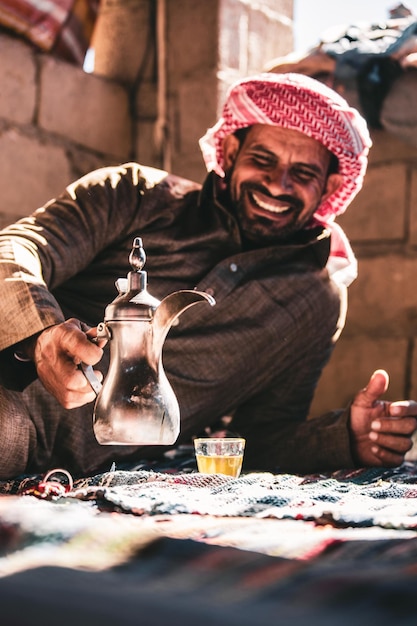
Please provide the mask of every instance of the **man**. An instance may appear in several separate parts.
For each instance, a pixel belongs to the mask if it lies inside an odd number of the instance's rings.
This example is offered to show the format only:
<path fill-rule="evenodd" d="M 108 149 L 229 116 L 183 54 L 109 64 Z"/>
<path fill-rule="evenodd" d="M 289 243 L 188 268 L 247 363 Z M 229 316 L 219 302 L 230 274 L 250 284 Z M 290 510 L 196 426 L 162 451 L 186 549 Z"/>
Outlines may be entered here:
<path fill-rule="evenodd" d="M 114 280 L 130 271 L 128 259 L 134 237 L 141 236 L 146 250 L 150 292 L 159 299 L 181 288 L 195 288 L 215 295 L 216 307 L 196 306 L 183 314 L 164 342 L 163 364 L 181 407 L 181 443 L 218 424 L 223 416 L 232 416 L 230 429 L 247 438 L 244 468 L 304 472 L 360 465 L 399 465 L 411 446 L 411 436 L 416 427 L 417 403 L 411 402 L 386 403 L 379 400 L 389 383 L 385 371 L 376 372 L 347 410 L 305 421 L 317 382 L 344 322 L 344 288 L 355 276 L 356 264 L 345 235 L 332 219 L 345 209 L 362 185 L 370 142 L 364 121 L 340 96 L 315 80 L 303 76 L 263 74 L 239 82 L 230 91 L 220 120 L 200 141 L 209 174 L 203 186 L 135 163 L 94 171 L 68 187 L 62 196 L 0 233 L 1 325 L 0 474 L 3 478 L 60 466 L 78 475 L 107 469 L 114 460 L 161 457 L 164 447 L 99 446 L 92 432 L 92 412 L 95 395 L 78 366 L 82 361 L 106 372 L 106 350 L 90 341 L 108 303 L 115 298 Z"/>

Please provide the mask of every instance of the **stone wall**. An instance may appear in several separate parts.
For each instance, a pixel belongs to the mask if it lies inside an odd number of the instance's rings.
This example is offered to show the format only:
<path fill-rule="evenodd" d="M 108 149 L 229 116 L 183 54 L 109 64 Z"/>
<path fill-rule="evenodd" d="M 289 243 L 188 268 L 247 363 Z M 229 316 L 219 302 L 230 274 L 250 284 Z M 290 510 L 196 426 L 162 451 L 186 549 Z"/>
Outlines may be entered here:
<path fill-rule="evenodd" d="M 68 183 L 90 170 L 106 164 L 127 160 L 131 152 L 131 120 L 129 116 L 129 101 L 126 89 L 119 84 L 88 75 L 82 69 L 37 52 L 22 40 L 1 33 L 0 38 L 0 155 L 1 162 L 0 175 L 1 200 L 0 205 L 0 226 L 4 226 L 18 218 L 28 214 L 63 190 Z"/>

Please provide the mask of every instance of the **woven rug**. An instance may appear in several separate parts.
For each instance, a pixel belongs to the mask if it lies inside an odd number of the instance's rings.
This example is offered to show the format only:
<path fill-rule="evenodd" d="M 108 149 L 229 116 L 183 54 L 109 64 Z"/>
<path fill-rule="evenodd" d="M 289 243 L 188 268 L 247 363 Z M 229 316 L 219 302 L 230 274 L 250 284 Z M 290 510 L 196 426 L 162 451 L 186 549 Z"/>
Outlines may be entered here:
<path fill-rule="evenodd" d="M 0 607 L 13 612 L 13 618 L 4 624 L 68 624 L 113 623 L 134 624 L 139 613 L 148 625 L 167 622 L 171 612 L 181 623 L 258 625 L 278 623 L 304 626 L 344 626 L 368 624 L 414 626 L 417 620 L 417 466 L 409 463 L 394 469 L 363 469 L 305 476 L 284 474 L 248 473 L 237 479 L 220 475 L 204 476 L 185 466 L 178 472 L 174 467 L 119 469 L 76 480 L 68 491 L 50 493 L 47 498 L 38 486 L 43 477 L 27 476 L 0 484 L 0 584 Z M 23 621 L 27 603 L 31 606 L 30 621 Z M 153 621 L 145 611 L 161 617 Z M 205 617 L 197 619 L 202 606 Z"/>
<path fill-rule="evenodd" d="M 93 501 L 100 507 L 140 515 L 173 514 L 193 514 L 229 517 L 268 517 L 282 519 L 313 520 L 317 523 L 331 523 L 337 526 L 376 526 L 399 529 L 417 529 L 417 471 L 415 465 L 406 465 L 400 469 L 390 470 L 360 470 L 353 472 L 339 472 L 326 476 L 321 475 L 304 477 L 290 474 L 250 473 L 237 478 L 220 475 L 204 475 L 196 473 L 173 475 L 144 470 L 128 472 L 120 471 L 111 472 L 88 479 L 76 481 L 73 489 L 66 497 Z"/>
<path fill-rule="evenodd" d="M 302 476 L 291 474 L 249 473 L 236 478 L 218 474 L 206 475 L 193 471 L 178 472 L 143 469 L 123 470 L 114 470 L 94 476 L 71 481 L 71 488 L 51 495 L 52 500 L 72 499 L 91 502 L 101 510 L 122 512 L 138 515 L 166 515 L 193 514 L 226 517 L 245 517 L 287 519 L 313 521 L 317 524 L 330 524 L 341 527 L 378 527 L 417 530 L 417 463 L 405 463 L 399 468 L 375 468 L 339 471 L 333 473 Z M 0 494 L 36 494 L 36 487 L 42 479 L 38 476 L 29 476 L 13 481 L 0 482 Z"/>
<path fill-rule="evenodd" d="M 408 463 L 393 469 L 363 469 L 305 476 L 286 474 L 254 473 L 244 474 L 237 479 L 222 475 L 203 475 L 196 472 L 155 471 L 147 469 L 115 470 L 74 481 L 71 489 L 48 495 L 38 491 L 40 476 L 22 477 L 18 480 L 0 484 L 0 552 L 0 573 L 8 573 L 29 565 L 70 563 L 92 568 L 111 567 L 126 561 L 148 542 L 164 536 L 238 548 L 291 559 L 311 559 L 344 542 L 363 542 L 362 553 L 372 549 L 366 542 L 417 540 L 417 464 Z M 1 546 L 8 559 L 1 559 Z"/>

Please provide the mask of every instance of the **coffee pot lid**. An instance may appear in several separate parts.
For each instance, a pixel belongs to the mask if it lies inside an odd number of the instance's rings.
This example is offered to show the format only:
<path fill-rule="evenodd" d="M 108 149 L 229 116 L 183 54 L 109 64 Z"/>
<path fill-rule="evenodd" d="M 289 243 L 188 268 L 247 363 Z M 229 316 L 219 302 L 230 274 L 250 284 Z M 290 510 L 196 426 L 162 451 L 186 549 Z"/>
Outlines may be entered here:
<path fill-rule="evenodd" d="M 144 320 L 149 321 L 153 319 L 154 312 L 161 302 L 147 291 L 147 272 L 143 270 L 146 260 L 146 255 L 141 237 L 135 237 L 132 249 L 129 256 L 129 260 L 132 270 L 128 273 L 126 278 L 118 278 L 115 284 L 119 294 L 106 308 L 105 315 L 105 321 L 115 320 L 132 319 Z"/>

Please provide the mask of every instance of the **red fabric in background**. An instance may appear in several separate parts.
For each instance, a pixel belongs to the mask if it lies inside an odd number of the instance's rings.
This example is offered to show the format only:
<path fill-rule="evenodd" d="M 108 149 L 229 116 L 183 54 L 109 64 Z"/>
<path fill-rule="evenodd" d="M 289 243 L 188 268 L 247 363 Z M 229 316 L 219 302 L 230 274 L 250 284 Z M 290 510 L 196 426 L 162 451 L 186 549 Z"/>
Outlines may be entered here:
<path fill-rule="evenodd" d="M 44 52 L 50 52 L 68 61 L 82 65 L 87 51 L 98 10 L 99 0 L 42 0 L 0 0 L 0 25 L 23 37 Z"/>

